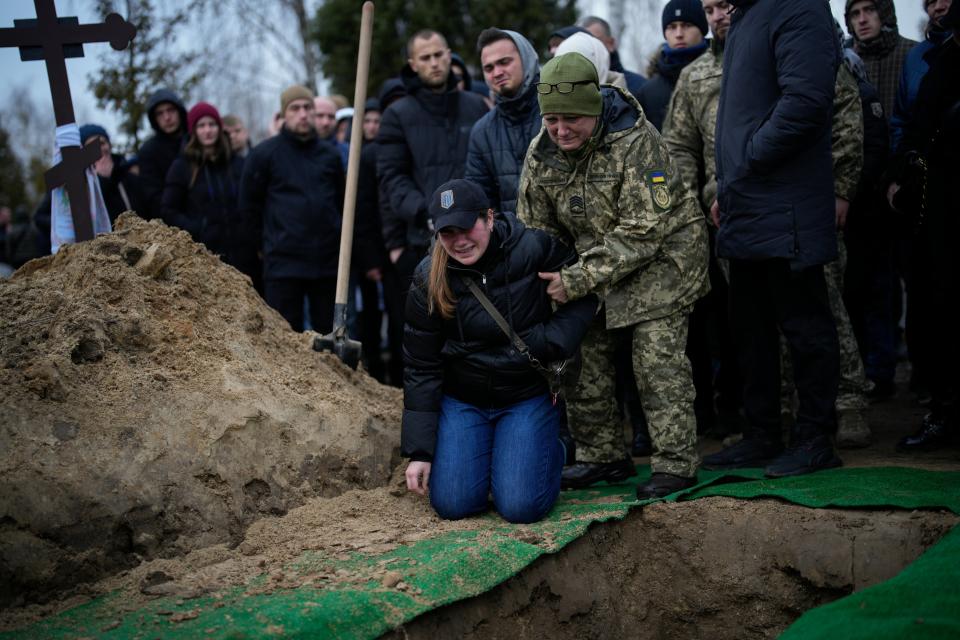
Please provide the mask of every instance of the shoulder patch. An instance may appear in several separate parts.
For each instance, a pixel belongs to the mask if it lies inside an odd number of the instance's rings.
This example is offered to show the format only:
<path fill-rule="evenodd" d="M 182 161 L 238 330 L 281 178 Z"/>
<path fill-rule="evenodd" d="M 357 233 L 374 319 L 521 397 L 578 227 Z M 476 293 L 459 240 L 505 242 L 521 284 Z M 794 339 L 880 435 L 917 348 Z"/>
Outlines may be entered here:
<path fill-rule="evenodd" d="M 873 115 L 877 118 L 883 118 L 883 108 L 881 102 L 872 102 L 870 106 L 871 106 L 871 111 Z"/>
<path fill-rule="evenodd" d="M 650 191 L 652 200 L 657 210 L 662 212 L 670 209 L 672 202 L 670 190 L 667 184 L 667 180 L 666 173 L 662 170 L 652 170 L 646 172 L 645 181 Z"/>

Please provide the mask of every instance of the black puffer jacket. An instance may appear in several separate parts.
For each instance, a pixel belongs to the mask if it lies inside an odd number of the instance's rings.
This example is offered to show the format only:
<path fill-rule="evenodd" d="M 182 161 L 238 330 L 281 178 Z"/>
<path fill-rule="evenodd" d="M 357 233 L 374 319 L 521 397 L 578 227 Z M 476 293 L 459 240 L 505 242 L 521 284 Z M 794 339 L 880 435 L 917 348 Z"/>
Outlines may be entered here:
<path fill-rule="evenodd" d="M 538 277 L 538 271 L 554 271 L 576 259 L 572 251 L 543 231 L 527 228 L 511 214 L 497 214 L 489 247 L 479 262 L 466 268 L 451 260 L 447 272 L 457 304 L 453 319 L 446 320 L 428 311 L 426 282 L 432 258 L 425 258 L 417 268 L 407 301 L 404 340 L 404 409 L 402 427 L 402 454 L 417 460 L 432 460 L 442 395 L 448 395 L 479 407 L 503 407 L 548 392 L 545 380 L 511 344 L 503 332 L 461 281 L 461 277 L 475 280 L 536 357 L 545 363 L 574 355 L 599 305 L 593 295 L 562 305 L 553 313 L 545 282 Z"/>
<path fill-rule="evenodd" d="M 150 96 L 147 106 L 148 119 L 155 132 L 154 136 L 147 140 L 138 151 L 137 160 L 144 201 L 144 211 L 139 212 L 145 219 L 160 217 L 162 208 L 161 200 L 167 173 L 186 141 L 187 112 L 180 98 L 173 92 L 167 89 L 160 89 Z M 180 114 L 180 128 L 176 133 L 169 135 L 162 132 L 155 118 L 156 107 L 165 102 L 169 102 L 176 106 Z"/>
<path fill-rule="evenodd" d="M 167 224 L 188 231 L 194 240 L 202 243 L 212 252 L 217 254 L 226 262 L 235 266 L 243 264 L 242 257 L 255 250 L 243 225 L 238 206 L 238 194 L 243 165 L 243 160 L 234 155 L 228 162 L 212 165 L 207 163 L 195 170 L 189 159 L 182 155 L 175 160 L 168 173 L 162 200 L 162 217 Z"/>
<path fill-rule="evenodd" d="M 486 193 L 491 207 L 498 211 L 515 212 L 521 171 L 529 144 L 541 129 L 542 121 L 537 96 L 536 85 L 539 80 L 539 66 L 536 53 L 531 44 L 519 34 L 507 31 L 517 48 L 523 63 L 524 83 L 517 96 L 509 98 L 498 96 L 495 109 L 486 114 L 475 124 L 471 133 L 466 162 L 465 178 L 481 185 Z"/>
<path fill-rule="evenodd" d="M 532 84 L 524 95 L 517 100 L 501 102 L 494 111 L 487 114 L 474 126 L 471 136 L 465 178 L 481 185 L 495 210 L 515 212 L 521 171 L 528 146 L 541 130 L 542 122 L 536 91 L 536 85 Z"/>
<path fill-rule="evenodd" d="M 282 127 L 279 134 L 257 145 L 246 158 L 241 183 L 240 206 L 245 222 L 258 239 L 256 245 L 262 248 L 264 263 L 264 279 L 300 278 L 311 279 L 336 276 L 344 191 L 344 174 L 339 152 L 333 145 L 314 136 L 303 140 Z"/>
<path fill-rule="evenodd" d="M 418 77 L 408 66 L 400 73 L 409 95 L 393 103 L 383 114 L 377 141 L 379 145 L 377 165 L 380 184 L 391 206 L 390 215 L 396 219 L 383 222 L 390 227 L 403 226 L 408 246 L 427 246 L 431 242 L 427 219 L 427 199 L 439 185 L 451 179 L 463 177 L 470 131 L 475 122 L 488 111 L 480 95 L 457 90 L 455 78 L 450 73 L 446 92 L 437 94 L 422 86 Z"/>

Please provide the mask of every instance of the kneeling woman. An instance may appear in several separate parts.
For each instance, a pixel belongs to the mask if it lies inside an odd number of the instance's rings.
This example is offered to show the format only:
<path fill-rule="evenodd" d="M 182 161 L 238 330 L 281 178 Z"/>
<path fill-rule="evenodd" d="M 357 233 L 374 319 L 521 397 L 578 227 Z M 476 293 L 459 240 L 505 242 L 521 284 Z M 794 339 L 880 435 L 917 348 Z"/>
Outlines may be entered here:
<path fill-rule="evenodd" d="M 406 305 L 404 399 L 402 452 L 411 459 L 406 471 L 407 488 L 422 495 L 429 491 L 430 502 L 440 517 L 456 520 L 485 510 L 491 492 L 496 510 L 509 522 L 539 521 L 550 511 L 559 493 L 565 453 L 559 438 L 559 413 L 546 380 L 470 290 L 474 283 L 541 364 L 573 356 L 598 307 L 595 296 L 565 304 L 553 312 L 546 282 L 565 264 L 576 260 L 573 251 L 541 230 L 528 229 L 511 214 L 494 214 L 481 187 L 467 180 L 453 180 L 439 187 L 428 204 L 438 237 L 432 252 L 416 269 Z"/>

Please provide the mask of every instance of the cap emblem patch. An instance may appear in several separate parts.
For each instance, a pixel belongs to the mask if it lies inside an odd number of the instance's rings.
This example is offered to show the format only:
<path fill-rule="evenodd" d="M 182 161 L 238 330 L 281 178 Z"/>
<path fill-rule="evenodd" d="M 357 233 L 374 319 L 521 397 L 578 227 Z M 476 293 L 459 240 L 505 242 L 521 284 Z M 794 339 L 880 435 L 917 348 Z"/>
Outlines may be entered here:
<path fill-rule="evenodd" d="M 440 193 L 440 206 L 444 209 L 448 209 L 453 206 L 454 202 L 454 195 L 452 190 L 446 190 Z"/>

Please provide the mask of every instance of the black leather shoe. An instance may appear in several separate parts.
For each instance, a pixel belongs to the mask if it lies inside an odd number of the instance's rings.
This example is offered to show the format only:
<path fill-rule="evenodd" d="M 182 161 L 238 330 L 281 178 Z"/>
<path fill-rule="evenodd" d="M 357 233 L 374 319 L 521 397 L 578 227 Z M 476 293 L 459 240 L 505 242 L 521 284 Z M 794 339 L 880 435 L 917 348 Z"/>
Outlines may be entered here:
<path fill-rule="evenodd" d="M 807 474 L 817 471 L 841 466 L 843 461 L 838 457 L 829 437 L 822 435 L 809 439 L 796 442 L 785 449 L 782 454 L 770 463 L 764 470 L 765 476 L 773 478 Z"/>
<path fill-rule="evenodd" d="M 631 459 L 625 458 L 619 461 L 607 463 L 578 462 L 563 469 L 561 477 L 561 488 L 566 489 L 576 489 L 588 487 L 601 481 L 612 482 L 619 482 L 637 474 Z"/>
<path fill-rule="evenodd" d="M 782 443 L 755 437 L 748 437 L 716 453 L 703 457 L 703 468 L 713 470 L 732 469 L 750 467 L 763 467 L 783 451 Z"/>
<path fill-rule="evenodd" d="M 647 432 L 645 431 L 635 431 L 633 437 L 631 445 L 631 455 L 634 457 L 644 457 L 652 455 L 652 446 L 650 438 Z"/>
<path fill-rule="evenodd" d="M 896 446 L 897 450 L 902 452 L 923 451 L 931 451 L 939 449 L 951 443 L 955 436 L 955 430 L 947 419 L 929 413 L 924 417 L 919 429 L 915 433 L 901 439 Z"/>
<path fill-rule="evenodd" d="M 662 498 L 675 492 L 695 486 L 697 482 L 695 477 L 685 477 L 664 473 L 653 473 L 649 481 L 643 484 L 638 486 L 636 492 L 638 500 L 645 500 L 657 498 Z"/>

